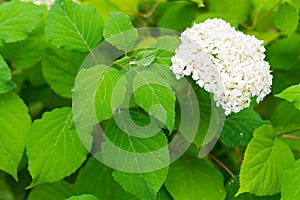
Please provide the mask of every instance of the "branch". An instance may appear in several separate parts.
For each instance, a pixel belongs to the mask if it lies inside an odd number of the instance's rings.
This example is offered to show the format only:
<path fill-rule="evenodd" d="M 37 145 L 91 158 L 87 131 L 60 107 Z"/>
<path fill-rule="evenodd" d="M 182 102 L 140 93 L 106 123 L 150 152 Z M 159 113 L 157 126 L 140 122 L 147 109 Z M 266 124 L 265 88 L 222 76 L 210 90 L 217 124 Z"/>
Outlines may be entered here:
<path fill-rule="evenodd" d="M 224 164 L 213 155 L 210 153 L 209 152 L 208 156 L 217 163 L 226 171 L 229 173 L 227 174 L 230 174 L 232 178 L 236 180 L 236 177 L 230 169 Z"/>

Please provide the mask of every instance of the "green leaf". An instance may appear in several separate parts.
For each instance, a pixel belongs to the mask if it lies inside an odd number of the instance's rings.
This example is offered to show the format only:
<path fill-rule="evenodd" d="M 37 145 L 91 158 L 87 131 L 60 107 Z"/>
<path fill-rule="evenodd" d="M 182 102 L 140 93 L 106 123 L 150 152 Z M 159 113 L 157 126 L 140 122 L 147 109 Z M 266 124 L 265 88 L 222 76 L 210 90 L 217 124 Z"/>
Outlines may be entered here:
<path fill-rule="evenodd" d="M 204 7 L 204 5 L 203 0 L 189 0 L 196 3 L 197 3 L 198 7 Z"/>
<path fill-rule="evenodd" d="M 125 5 L 123 0 L 104 0 L 106 1 L 100 0 L 86 0 L 88 1 L 84 1 L 84 5 L 87 5 L 96 8 L 97 12 L 106 19 L 108 19 L 107 18 L 111 12 L 123 12 L 127 14 L 131 14 L 131 15 L 136 12 L 138 12 L 138 5 L 140 1 L 141 0 L 131 0 L 126 2 L 126 4 Z"/>
<path fill-rule="evenodd" d="M 253 194 L 248 193 L 244 193 L 239 195 L 236 197 L 235 196 L 239 188 L 239 184 L 237 180 L 231 179 L 230 179 L 226 185 L 227 195 L 226 200 L 262 200 L 280 200 L 280 193 L 275 195 L 269 196 L 257 196 Z"/>
<path fill-rule="evenodd" d="M 16 84 L 15 83 L 11 81 L 11 75 L 10 70 L 6 63 L 3 59 L 1 55 L 0 56 L 0 94 L 8 92 L 10 90 L 15 88 L 16 86 Z"/>
<path fill-rule="evenodd" d="M 77 177 L 75 186 L 78 192 L 78 194 L 92 194 L 96 196 L 100 200 L 113 199 L 115 191 L 119 188 L 119 187 L 112 177 L 112 169 L 107 167 L 101 163 L 93 157 L 91 157 L 86 164 L 80 171 Z"/>
<path fill-rule="evenodd" d="M 280 4 L 275 14 L 274 21 L 275 24 L 277 28 L 278 28 L 282 31 L 287 32 L 290 34 L 296 30 L 298 24 L 299 18 L 298 13 L 295 7 L 286 2 Z"/>
<path fill-rule="evenodd" d="M 240 0 L 238 4 L 235 0 L 211 0 L 209 5 L 209 9 L 211 13 L 215 13 L 222 14 L 229 18 L 230 20 L 234 20 L 245 21 L 248 19 L 248 15 L 251 7 L 250 2 L 250 0 Z"/>
<path fill-rule="evenodd" d="M 172 131 L 175 123 L 175 100 L 176 102 L 175 94 L 165 80 L 157 74 L 146 70 L 144 71 L 137 72 L 137 74 L 134 78 L 133 82 L 134 96 L 136 103 L 149 113 L 151 115 L 158 119 L 165 124 L 169 131 Z"/>
<path fill-rule="evenodd" d="M 0 172 L 0 199 L 3 200 L 14 200 L 14 196 L 10 188 L 8 182 L 7 184 L 6 175 L 4 172 Z"/>
<path fill-rule="evenodd" d="M 120 185 L 118 190 L 116 190 L 115 195 L 116 196 L 114 196 L 116 200 L 139 200 L 141 199 L 136 196 L 132 194 L 128 193 L 127 193 Z"/>
<path fill-rule="evenodd" d="M 168 172 L 168 168 L 164 168 L 159 170 L 151 172 L 145 173 L 129 173 L 118 171 L 114 171 L 113 174 L 114 179 L 123 187 L 126 192 L 127 190 L 127 192 L 135 195 L 141 199 L 145 199 L 154 200 L 156 199 L 156 195 L 158 191 L 164 182 L 167 176 Z"/>
<path fill-rule="evenodd" d="M 42 16 L 45 11 L 42 7 L 29 3 L 21 2 L 17 0 L 12 0 L 14 1 L 4 3 L 0 5 L 0 46 L 4 43 L 9 43 L 19 41 L 25 39 L 32 30 L 39 24 L 42 19 Z"/>
<path fill-rule="evenodd" d="M 69 197 L 73 195 L 76 195 L 76 193 L 75 189 L 71 184 L 64 181 L 59 181 L 59 182 L 44 184 L 36 186 L 29 194 L 28 198 L 26 199 L 31 200 L 42 200 L 40 199 L 47 200 L 64 200 Z"/>
<path fill-rule="evenodd" d="M 72 98 L 72 93 L 71 91 L 74 85 L 75 78 L 78 72 L 78 70 L 86 56 L 86 54 L 78 53 L 74 52 L 70 52 L 60 49 L 52 47 L 47 50 L 46 55 L 43 59 L 42 64 L 43 74 L 46 80 L 54 91 L 61 96 L 67 98 Z"/>
<path fill-rule="evenodd" d="M 294 104 L 296 108 L 300 110 L 300 84 L 296 85 L 295 85 L 288 88 L 283 91 L 279 94 L 275 95 L 275 96 L 280 98 L 285 99 L 290 102 Z"/>
<path fill-rule="evenodd" d="M 138 53 L 135 60 L 129 63 L 133 66 L 141 66 L 146 67 L 150 65 L 154 60 L 156 56 L 157 50 L 144 50 L 146 51 L 142 51 Z"/>
<path fill-rule="evenodd" d="M 82 194 L 84 195 L 77 196 L 73 196 L 65 200 L 98 200 L 98 198 L 92 195 L 88 194 Z"/>
<path fill-rule="evenodd" d="M 160 187 L 162 188 L 158 191 L 157 198 L 157 200 L 172 200 L 172 198 L 170 194 L 168 192 L 164 187 Z"/>
<path fill-rule="evenodd" d="M 267 47 L 266 56 L 267 54 L 267 59 L 270 63 L 271 68 L 273 69 L 288 70 L 293 69 L 298 70 L 299 64 L 300 66 L 300 61 L 298 56 L 300 55 L 300 35 L 296 35 L 289 38 L 286 38 L 280 39 L 276 41 Z M 276 76 L 273 77 L 276 78 Z"/>
<path fill-rule="evenodd" d="M 109 16 L 104 26 L 104 28 L 103 35 L 107 42 L 108 42 L 117 48 L 126 52 L 132 50 L 135 45 L 135 43 L 138 38 L 138 33 L 134 26 L 133 26 L 129 16 L 119 12 L 114 12 L 109 15 Z"/>
<path fill-rule="evenodd" d="M 106 139 L 102 146 L 103 152 L 102 152 L 104 160 L 108 165 L 113 167 L 116 169 L 122 169 L 122 171 L 114 171 L 113 174 L 114 178 L 125 190 L 127 192 L 135 195 L 142 199 L 155 199 L 156 194 L 166 178 L 168 171 L 169 155 L 168 150 L 167 139 L 164 134 L 160 131 L 152 135 L 154 129 L 150 127 L 144 127 L 149 124 L 150 119 L 148 117 L 133 111 L 130 112 L 131 116 L 126 116 L 125 111 L 120 111 L 108 125 L 105 130 Z"/>
<path fill-rule="evenodd" d="M 272 124 L 275 129 L 280 132 L 286 132 L 300 128 L 300 111 L 291 103 L 287 101 L 281 101 L 278 106 L 277 105 L 274 110 L 274 107 L 275 106 L 270 105 L 274 112 L 270 114 Z"/>
<path fill-rule="evenodd" d="M 94 49 L 100 41 L 102 37 L 103 25 L 103 20 L 99 14 L 97 14 L 95 9 L 91 8 L 75 3 L 70 0 L 56 0 L 52 6 L 46 24 L 46 28 L 45 32 L 47 37 L 51 43 L 59 47 L 63 47 L 67 50 L 75 51 L 84 52 L 92 51 L 93 47 Z"/>
<path fill-rule="evenodd" d="M 201 199 L 213 200 L 220 199 L 225 199 L 226 193 L 223 182 L 223 177 L 221 173 L 207 164 L 202 160 L 195 158 L 190 158 L 182 157 L 173 163 L 170 167 L 168 176 L 165 185 L 166 188 L 174 199 L 177 200 L 186 199 L 184 200 Z"/>
<path fill-rule="evenodd" d="M 96 94 L 95 95 L 95 107 L 98 121 L 100 122 L 104 120 L 109 119 L 113 114 L 115 108 L 112 108 L 112 102 L 113 94 L 115 87 L 122 75 L 119 71 L 112 67 L 108 68 L 109 67 L 103 65 L 98 67 L 103 69 L 98 69 L 103 71 L 98 74 L 99 75 Z M 122 95 L 118 93 L 118 98 L 120 98 L 121 100 Z M 126 88 L 126 85 L 122 85 L 125 86 Z"/>
<path fill-rule="evenodd" d="M 73 125 L 73 117 L 71 108 L 66 107 L 53 110 L 53 111 L 44 113 L 42 119 L 35 120 L 32 126 L 26 147 L 28 159 L 29 171 L 32 176 L 33 180 L 29 187 L 35 186 L 41 183 L 54 182 L 67 176 L 74 172 L 83 162 L 86 159 L 87 151 L 84 147 Z"/>
<path fill-rule="evenodd" d="M 45 20 L 44 20 L 39 24 L 36 29 L 31 32 L 26 39 L 18 42 L 10 43 L 4 45 L 0 47 L 0 51 L 3 56 L 6 60 L 10 62 L 14 69 L 27 69 L 35 65 L 41 61 L 45 53 L 46 49 L 48 46 L 48 42 L 44 34 L 44 30 Z"/>
<path fill-rule="evenodd" d="M 281 193 L 282 195 L 282 200 L 299 199 L 300 197 L 300 186 L 299 188 L 300 182 L 300 160 L 297 160 L 293 165 L 293 166 L 285 171 L 283 177 Z"/>
<path fill-rule="evenodd" d="M 160 27 L 171 29 L 171 30 L 182 31 L 186 29 L 186 27 L 190 26 L 193 20 L 195 14 L 194 10 L 192 6 L 189 2 L 183 1 L 175 1 L 171 2 L 168 2 L 162 5 L 163 13 L 160 19 L 158 20 L 157 25 Z M 184 18 L 182 15 L 178 14 L 173 14 L 175 13 L 184 13 Z"/>
<path fill-rule="evenodd" d="M 6 93 L 0 95 L 0 122 L 1 126 L 0 133 L 0 153 L 1 157 L 0 162 L 0 169 L 10 174 L 17 180 L 17 169 L 22 157 L 29 131 L 31 122 L 30 116 L 28 114 L 28 109 L 21 99 L 16 95 L 12 93 Z"/>
<path fill-rule="evenodd" d="M 120 72 L 113 68 L 103 65 L 96 65 L 95 67 L 80 70 L 76 78 L 75 83 L 72 100 L 73 100 L 73 106 L 74 120 L 79 134 L 81 139 L 86 147 L 86 148 L 90 149 L 92 144 L 92 140 L 93 126 L 102 120 L 109 119 L 112 115 L 115 109 L 112 105 L 112 94 L 114 90 L 115 85 L 112 85 L 115 81 L 117 77 L 121 76 Z M 117 90 L 117 96 L 114 96 L 121 102 L 125 94 L 126 83 L 120 81 L 121 85 L 121 90 Z M 104 85 L 109 83 L 110 85 Z"/>
<path fill-rule="evenodd" d="M 157 50 L 157 51 L 154 62 L 157 63 L 161 65 L 165 65 L 170 66 L 172 65 L 171 61 L 171 57 L 173 56 L 176 49 L 179 45 L 180 44 L 179 39 L 180 38 L 176 37 L 167 35 L 157 38 L 157 39 L 156 43 L 150 46 L 152 48 L 156 48 Z M 170 72 L 169 74 L 171 74 Z M 169 69 L 168 70 L 169 72 Z"/>
<path fill-rule="evenodd" d="M 270 125 L 263 125 L 254 132 L 254 137 L 247 147 L 244 158 L 241 168 L 240 175 L 240 187 L 237 195 L 245 192 L 249 192 L 261 196 L 268 195 L 272 195 L 280 192 L 282 181 L 282 177 L 285 170 L 289 168 L 293 164 L 294 160 L 293 154 L 288 146 L 283 142 L 275 138 L 275 132 L 274 128 Z"/>
<path fill-rule="evenodd" d="M 251 108 L 247 108 L 249 109 L 242 110 L 241 112 L 232 114 L 227 117 L 226 118 L 222 133 L 220 137 L 221 142 L 231 147 L 240 146 L 245 146 L 251 141 L 253 133 L 257 128 L 266 123 L 268 122 L 263 120 L 262 120 L 258 114 Z"/>

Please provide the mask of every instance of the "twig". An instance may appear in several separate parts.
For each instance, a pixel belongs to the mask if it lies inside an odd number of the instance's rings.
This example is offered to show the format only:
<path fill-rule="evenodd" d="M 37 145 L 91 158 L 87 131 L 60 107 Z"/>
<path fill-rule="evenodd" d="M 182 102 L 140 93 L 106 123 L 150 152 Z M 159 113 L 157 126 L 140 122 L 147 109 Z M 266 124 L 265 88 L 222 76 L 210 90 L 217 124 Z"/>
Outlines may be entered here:
<path fill-rule="evenodd" d="M 297 136 L 284 134 L 283 136 L 282 134 L 282 137 L 296 140 L 300 140 L 300 137 Z"/>
<path fill-rule="evenodd" d="M 239 147 L 235 147 L 235 151 L 236 151 L 240 161 L 241 164 L 243 161 L 242 155 Z"/>
<path fill-rule="evenodd" d="M 208 156 L 217 163 L 226 171 L 229 173 L 227 174 L 230 174 L 232 178 L 236 180 L 236 177 L 230 169 L 224 164 L 213 155 L 210 153 L 209 152 Z"/>
<path fill-rule="evenodd" d="M 285 132 L 282 132 L 276 133 L 276 136 L 281 136 L 286 135 L 300 131 L 300 128 L 299 128 Z"/>
<path fill-rule="evenodd" d="M 151 16 L 157 7 L 161 2 L 160 0 L 157 0 L 150 10 L 146 13 L 135 12 L 135 14 L 140 16 L 144 18 L 147 18 Z"/>

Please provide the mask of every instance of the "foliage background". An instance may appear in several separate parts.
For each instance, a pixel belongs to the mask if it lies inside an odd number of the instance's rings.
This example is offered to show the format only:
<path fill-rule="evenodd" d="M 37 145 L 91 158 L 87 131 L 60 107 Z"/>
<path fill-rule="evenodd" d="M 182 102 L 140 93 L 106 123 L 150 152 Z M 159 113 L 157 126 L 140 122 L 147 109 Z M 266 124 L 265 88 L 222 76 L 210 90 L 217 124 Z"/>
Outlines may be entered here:
<path fill-rule="evenodd" d="M 0 156 L 0 199 L 66 199 L 72 196 L 81 195 L 72 199 L 184 199 L 300 199 L 300 113 L 299 109 L 300 95 L 300 49 L 299 20 L 300 0 L 206 0 L 181 0 L 177 1 L 167 0 L 156 1 L 132 0 L 128 1 L 116 0 L 88 0 L 75 7 L 68 0 L 58 1 L 49 13 L 45 6 L 39 6 L 14 0 L 0 4 Z M 108 27 L 114 23 L 124 23 L 132 29 L 130 19 L 135 27 L 162 27 L 182 31 L 196 22 L 200 22 L 213 17 L 222 18 L 244 33 L 251 34 L 264 41 L 267 50 L 266 57 L 272 67 L 273 81 L 272 93 L 259 105 L 254 104 L 249 108 L 237 114 L 232 114 L 226 118 L 224 127 L 219 141 L 210 154 L 204 159 L 197 158 L 201 136 L 207 129 L 210 113 L 206 112 L 201 113 L 200 130 L 194 144 L 184 156 L 163 171 L 146 174 L 127 174 L 115 171 L 101 164 L 88 154 L 79 139 L 73 126 L 71 110 L 72 89 L 78 68 L 91 49 L 102 40 L 107 40 L 110 33 Z M 74 34 L 67 40 L 71 33 L 61 27 L 58 21 L 68 27 L 68 23 L 61 13 L 66 12 L 76 20 L 83 14 L 93 25 L 93 30 L 82 37 L 89 43 L 83 46 L 83 41 Z M 201 104 L 205 109 L 205 93 L 199 89 Z M 90 34 L 101 35 L 104 29 L 103 37 L 93 41 Z M 113 21 L 111 12 L 121 12 Z M 85 23 L 75 20 L 76 27 Z M 64 10 L 59 7 L 62 3 L 66 6 Z M 109 72 L 117 76 L 116 72 Z"/>

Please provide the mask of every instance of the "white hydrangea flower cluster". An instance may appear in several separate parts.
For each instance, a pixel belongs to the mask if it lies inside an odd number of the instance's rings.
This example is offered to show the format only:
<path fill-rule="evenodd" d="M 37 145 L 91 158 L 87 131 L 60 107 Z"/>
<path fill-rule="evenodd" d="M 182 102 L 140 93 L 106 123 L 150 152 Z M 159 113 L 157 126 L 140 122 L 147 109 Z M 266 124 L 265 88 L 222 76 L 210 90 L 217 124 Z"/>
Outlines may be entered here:
<path fill-rule="evenodd" d="M 31 2 L 37 5 L 46 5 L 49 9 L 51 6 L 55 1 L 56 0 L 54 0 L 23 0 L 21 1 L 27 2 Z"/>
<path fill-rule="evenodd" d="M 251 97 L 257 96 L 257 102 L 261 101 L 265 96 L 271 92 L 272 78 L 269 63 L 265 61 L 263 42 L 252 36 L 246 35 L 240 31 L 236 31 L 230 24 L 221 19 L 213 18 L 215 19 L 208 19 L 204 22 L 199 24 L 194 24 L 194 26 L 185 30 L 180 37 L 181 42 L 180 46 L 176 49 L 176 54 L 171 58 L 172 64 L 171 69 L 177 79 L 191 75 L 198 85 L 207 91 L 212 93 L 217 106 L 221 106 L 225 111 L 225 116 L 233 112 L 236 113 L 245 108 L 250 106 Z"/>

